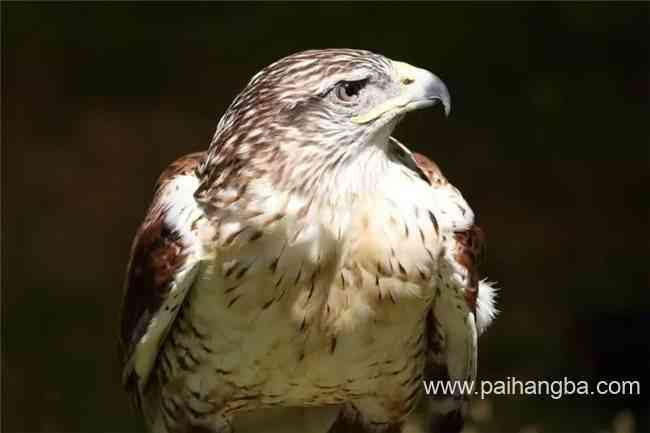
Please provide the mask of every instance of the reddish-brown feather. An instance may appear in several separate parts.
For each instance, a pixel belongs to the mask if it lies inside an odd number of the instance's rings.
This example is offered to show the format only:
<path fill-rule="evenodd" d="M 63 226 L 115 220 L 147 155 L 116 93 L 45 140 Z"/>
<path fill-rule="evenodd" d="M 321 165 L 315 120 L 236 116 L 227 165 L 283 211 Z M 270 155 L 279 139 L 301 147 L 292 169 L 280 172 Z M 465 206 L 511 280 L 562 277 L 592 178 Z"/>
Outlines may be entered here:
<path fill-rule="evenodd" d="M 447 184 L 447 181 L 436 163 L 432 161 L 424 155 L 417 153 L 413 153 L 413 156 L 417 164 L 421 171 L 425 174 L 431 184 L 435 185 Z"/>
<path fill-rule="evenodd" d="M 455 233 L 457 244 L 455 255 L 456 260 L 468 270 L 468 287 L 466 288 L 465 297 L 468 304 L 472 311 L 476 311 L 476 301 L 478 296 L 479 278 L 479 266 L 483 249 L 484 237 L 483 231 L 478 225 L 472 225 L 469 229 Z M 421 171 L 426 175 L 431 184 L 435 186 L 447 183 L 446 179 L 437 165 L 427 157 L 417 153 L 412 154 L 416 162 Z"/>
<path fill-rule="evenodd" d="M 161 192 L 164 186 L 178 175 L 190 174 L 198 167 L 205 153 L 193 153 L 180 158 L 168 166 L 163 172 L 156 183 L 154 199 L 142 224 L 137 232 L 132 245 L 131 255 L 126 274 L 121 320 L 120 339 L 123 363 L 127 363 L 132 354 L 134 347 L 146 330 L 152 317 L 161 306 L 169 292 L 174 276 L 185 260 L 184 246 L 174 228 L 165 223 L 165 207 L 163 206 Z M 130 374 L 125 377 L 127 387 L 133 383 L 133 378 Z"/>
<path fill-rule="evenodd" d="M 482 229 L 476 225 L 472 225 L 468 230 L 455 233 L 457 243 L 456 260 L 468 270 L 468 285 L 465 292 L 465 298 L 472 311 L 476 312 L 476 302 L 478 294 L 479 282 L 479 265 L 481 258 L 483 242 L 484 238 Z"/>

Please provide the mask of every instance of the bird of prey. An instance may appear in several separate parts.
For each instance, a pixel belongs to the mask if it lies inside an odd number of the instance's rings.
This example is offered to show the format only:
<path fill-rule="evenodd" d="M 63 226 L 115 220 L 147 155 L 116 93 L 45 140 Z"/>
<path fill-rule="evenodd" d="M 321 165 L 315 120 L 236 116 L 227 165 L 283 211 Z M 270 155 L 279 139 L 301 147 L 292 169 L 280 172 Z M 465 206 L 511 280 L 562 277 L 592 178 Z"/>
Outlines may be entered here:
<path fill-rule="evenodd" d="M 121 324 L 124 386 L 131 392 L 149 430 L 156 433 L 337 432 L 398 433 L 418 402 L 425 398 L 431 407 L 431 431 L 449 432 L 461 429 L 467 395 L 424 396 L 423 380 L 474 380 L 477 366 L 477 337 L 494 317 L 493 287 L 479 278 L 477 267 L 483 238 L 468 204 L 432 161 L 409 150 L 390 134 L 407 112 L 439 104 L 449 113 L 450 97 L 443 81 L 428 71 L 363 50 L 325 49 L 304 51 L 279 60 L 255 74 L 221 117 L 208 150 L 180 158 L 161 174 L 146 218 L 135 236 L 126 277 Z"/>

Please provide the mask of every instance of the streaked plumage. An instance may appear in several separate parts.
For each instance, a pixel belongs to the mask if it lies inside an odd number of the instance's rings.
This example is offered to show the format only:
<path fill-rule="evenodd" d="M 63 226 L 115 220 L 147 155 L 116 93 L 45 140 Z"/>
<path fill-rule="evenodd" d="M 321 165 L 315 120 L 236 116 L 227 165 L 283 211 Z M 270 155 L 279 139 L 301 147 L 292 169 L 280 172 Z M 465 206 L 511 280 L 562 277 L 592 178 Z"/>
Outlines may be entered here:
<path fill-rule="evenodd" d="M 208 151 L 181 158 L 160 176 L 151 208 L 134 241 L 127 277 L 121 332 L 125 384 L 133 393 L 151 432 L 209 431 L 223 433 L 286 431 L 303 418 L 297 432 L 397 432 L 422 395 L 423 378 L 473 379 L 476 374 L 476 339 L 494 315 L 491 287 L 480 282 L 477 267 L 482 237 L 469 206 L 431 160 L 411 152 L 390 135 L 404 113 L 440 102 L 449 110 L 449 96 L 443 83 L 431 73 L 366 51 L 337 49 L 305 51 L 283 59 L 257 73 L 223 115 Z M 431 403 L 440 414 L 431 422 L 459 430 L 462 399 L 441 398 Z M 267 420 L 279 412 L 277 431 Z"/>

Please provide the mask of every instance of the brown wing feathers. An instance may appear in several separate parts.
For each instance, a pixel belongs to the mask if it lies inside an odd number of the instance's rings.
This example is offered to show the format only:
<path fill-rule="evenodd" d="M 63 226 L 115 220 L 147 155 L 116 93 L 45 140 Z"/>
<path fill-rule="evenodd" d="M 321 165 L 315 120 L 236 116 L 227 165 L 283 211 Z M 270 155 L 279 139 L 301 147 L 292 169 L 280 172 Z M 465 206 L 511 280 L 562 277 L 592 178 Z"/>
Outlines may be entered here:
<path fill-rule="evenodd" d="M 467 269 L 468 277 L 468 283 L 465 293 L 465 300 L 472 311 L 476 314 L 476 303 L 478 294 L 479 282 L 478 266 L 482 250 L 483 232 L 478 226 L 472 225 L 468 230 L 455 232 L 456 246 L 455 257 L 458 262 Z M 440 325 L 431 311 L 427 317 L 426 333 L 428 338 L 429 358 L 425 368 L 425 377 L 434 380 L 449 380 L 448 368 L 443 354 L 444 338 Z M 464 422 L 462 411 L 460 408 L 447 413 L 433 414 L 429 420 L 427 430 L 433 433 L 457 433 L 463 430 Z M 436 164 L 426 157 L 414 152 L 413 157 L 420 171 L 426 176 L 433 187 L 444 185 L 448 183 L 446 179 Z M 450 396 L 441 395 L 436 397 L 442 401 Z"/>
<path fill-rule="evenodd" d="M 186 259 L 185 249 L 175 229 L 165 222 L 166 207 L 161 194 L 162 188 L 176 176 L 192 173 L 202 160 L 204 153 L 193 153 L 179 159 L 170 165 L 159 177 L 153 202 L 143 223 L 136 234 L 131 251 L 131 256 L 126 275 L 122 312 L 120 335 L 122 359 L 125 364 L 129 361 L 135 346 L 145 332 L 153 315 L 161 306 L 169 291 L 175 275 Z M 133 384 L 133 375 L 129 371 L 124 379 L 124 385 L 128 387 Z"/>
<path fill-rule="evenodd" d="M 456 260 L 468 270 L 468 286 L 466 287 L 465 298 L 472 311 L 476 312 L 476 303 L 478 295 L 479 283 L 479 266 L 483 251 L 484 237 L 482 229 L 476 225 L 472 225 L 468 230 L 455 233 L 455 237 L 457 242 Z"/>
<path fill-rule="evenodd" d="M 482 229 L 476 225 L 472 225 L 469 229 L 455 233 L 457 244 L 455 255 L 456 260 L 466 268 L 468 272 L 468 286 L 466 289 L 466 300 L 472 311 L 476 312 L 476 302 L 478 294 L 479 278 L 479 266 L 483 250 L 484 236 Z M 427 177 L 430 182 L 433 186 L 446 184 L 448 182 L 437 165 L 425 156 L 418 153 L 413 153 L 413 156 L 419 168 Z"/>

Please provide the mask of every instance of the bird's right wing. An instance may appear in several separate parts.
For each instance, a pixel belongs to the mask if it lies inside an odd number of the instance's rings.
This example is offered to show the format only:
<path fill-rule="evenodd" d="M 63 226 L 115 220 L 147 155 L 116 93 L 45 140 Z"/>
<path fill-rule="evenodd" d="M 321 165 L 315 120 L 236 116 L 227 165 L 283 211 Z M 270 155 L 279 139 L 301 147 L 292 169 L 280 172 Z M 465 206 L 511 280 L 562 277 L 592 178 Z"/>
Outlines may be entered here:
<path fill-rule="evenodd" d="M 194 229 L 196 222 L 204 216 L 197 206 L 193 194 L 199 184 L 194 172 L 202 159 L 204 153 L 194 153 L 181 158 L 170 165 L 159 178 L 154 198 L 146 217 L 135 237 L 127 270 L 121 316 L 120 338 L 123 366 L 123 385 L 136 394 L 136 402 L 146 386 L 163 342 L 180 308 L 200 269 L 201 261 L 200 245 Z"/>

